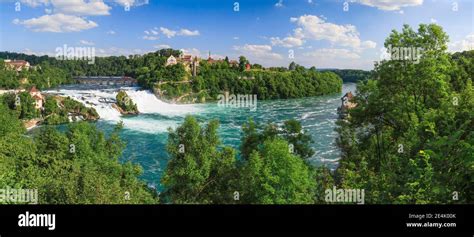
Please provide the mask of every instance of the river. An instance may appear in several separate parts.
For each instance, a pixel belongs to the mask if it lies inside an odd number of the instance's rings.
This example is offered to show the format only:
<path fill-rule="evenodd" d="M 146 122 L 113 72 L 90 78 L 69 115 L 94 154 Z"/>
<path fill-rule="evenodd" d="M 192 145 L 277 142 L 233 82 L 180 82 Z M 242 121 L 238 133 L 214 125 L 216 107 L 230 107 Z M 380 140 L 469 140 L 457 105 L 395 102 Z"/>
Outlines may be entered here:
<path fill-rule="evenodd" d="M 284 121 L 292 118 L 301 122 L 303 127 L 312 137 L 314 141 L 312 146 L 316 153 L 309 159 L 313 165 L 325 165 L 332 169 L 336 168 L 341 153 L 334 142 L 337 134 L 334 130 L 337 117 L 337 107 L 341 105 L 341 98 L 343 94 L 349 91 L 355 92 L 356 85 L 352 83 L 344 83 L 342 93 L 338 93 L 324 96 L 295 99 L 258 101 L 256 110 L 248 108 L 234 108 L 218 106 L 216 102 L 212 103 L 185 105 L 168 104 L 157 99 L 152 93 L 132 87 L 122 87 L 137 105 L 141 114 L 134 116 L 123 116 L 104 101 L 114 99 L 119 88 L 104 88 L 79 85 L 70 85 L 46 92 L 52 94 L 66 95 L 96 109 L 102 119 L 95 123 L 97 127 L 107 132 L 111 131 L 116 123 L 122 120 L 124 124 L 124 128 L 121 133 L 121 137 L 127 144 L 122 157 L 122 161 L 130 161 L 142 165 L 144 173 L 142 177 L 149 185 L 160 189 L 160 178 L 166 166 L 168 159 L 166 151 L 167 131 L 168 127 L 177 128 L 187 114 L 196 116 L 201 123 L 217 118 L 220 122 L 219 133 L 223 143 L 238 149 L 240 144 L 242 124 L 252 117 L 257 123 L 266 123 L 271 122 L 281 125 Z"/>

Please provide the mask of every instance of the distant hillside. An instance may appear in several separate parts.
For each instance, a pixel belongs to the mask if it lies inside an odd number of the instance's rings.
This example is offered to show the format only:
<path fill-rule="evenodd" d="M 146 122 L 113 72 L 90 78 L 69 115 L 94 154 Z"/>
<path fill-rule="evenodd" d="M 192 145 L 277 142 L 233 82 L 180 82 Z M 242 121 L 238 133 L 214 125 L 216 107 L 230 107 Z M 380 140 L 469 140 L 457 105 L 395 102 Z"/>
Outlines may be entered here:
<path fill-rule="evenodd" d="M 340 77 L 342 78 L 343 82 L 357 82 L 361 80 L 368 80 L 371 74 L 371 71 L 367 71 L 354 69 L 321 69 L 318 71 L 327 71 L 332 72 L 336 74 Z"/>
<path fill-rule="evenodd" d="M 51 58 L 45 55 L 44 56 L 28 55 L 23 53 L 7 52 L 3 51 L 1 52 L 0 53 L 0 59 L 8 59 L 25 60 L 29 62 L 30 64 L 35 65 L 39 64 L 44 61 L 46 61 L 50 59 Z"/>

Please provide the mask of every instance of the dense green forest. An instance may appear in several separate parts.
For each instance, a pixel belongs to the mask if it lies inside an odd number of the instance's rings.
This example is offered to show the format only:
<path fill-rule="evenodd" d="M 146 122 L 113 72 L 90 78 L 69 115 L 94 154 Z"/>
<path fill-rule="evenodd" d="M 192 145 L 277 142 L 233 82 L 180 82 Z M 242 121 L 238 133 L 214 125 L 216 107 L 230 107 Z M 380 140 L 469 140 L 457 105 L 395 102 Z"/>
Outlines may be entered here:
<path fill-rule="evenodd" d="M 357 107 L 351 110 L 348 121 L 340 121 L 338 129 L 340 136 L 338 143 L 342 150 L 342 159 L 335 175 L 337 185 L 343 188 L 364 188 L 366 192 L 366 202 L 371 203 L 472 203 L 474 195 L 474 93 L 472 84 L 474 61 L 474 51 L 451 54 L 446 53 L 448 37 L 440 26 L 431 25 L 420 25 L 417 31 L 406 25 L 401 32 L 393 31 L 385 42 L 385 47 L 421 47 L 423 52 L 420 62 L 388 60 L 376 64 L 373 79 L 358 83 L 356 95 L 353 102 L 357 103 Z"/>
<path fill-rule="evenodd" d="M 324 189 L 332 187 L 332 178 L 328 169 L 322 167 L 316 168 L 308 164 L 305 159 L 313 153 L 309 145 L 312 141 L 303 131 L 298 121 L 294 120 L 287 120 L 282 127 L 278 127 L 274 124 L 258 125 L 251 120 L 243 126 L 243 131 L 241 152 L 242 156 L 238 159 L 236 150 L 230 147 L 222 146 L 221 141 L 217 133 L 219 123 L 215 120 L 201 127 L 195 117 L 186 117 L 184 123 L 175 130 L 170 130 L 167 147 L 170 158 L 162 182 L 165 187 L 164 192 L 160 195 L 162 203 L 230 203 L 273 204 L 312 203 L 324 201 Z"/>
<path fill-rule="evenodd" d="M 17 73 L 16 71 L 8 69 L 5 64 L 4 60 L 0 60 L 0 88 L 13 89 L 22 87 L 29 88 L 34 85 L 39 89 L 54 87 L 63 84 L 71 83 L 72 81 L 71 75 L 65 70 L 59 67 L 53 66 L 46 60 L 42 61 L 33 68 L 29 70 L 25 69 Z M 0 59 L 2 58 L 0 55 Z"/>
<path fill-rule="evenodd" d="M 70 124 L 65 132 L 61 132 L 51 127 L 45 127 L 33 136 L 24 136 L 25 130 L 20 121 L 4 104 L 0 103 L 0 187 L 38 189 L 38 200 L 40 204 L 74 204 L 78 203 L 87 204 L 96 203 L 100 204 L 121 203 L 155 203 L 157 199 L 155 192 L 146 186 L 138 177 L 142 172 L 139 166 L 129 163 L 122 164 L 118 160 L 125 145 L 117 135 L 122 126 L 118 125 L 114 132 L 107 137 L 92 124 L 84 122 Z M 130 195 L 129 199 L 124 197 Z"/>
<path fill-rule="evenodd" d="M 344 83 L 351 82 L 355 83 L 356 82 L 369 79 L 371 75 L 370 71 L 359 70 L 351 69 L 323 69 L 319 71 L 328 71 L 332 72 L 336 74 L 342 79 Z"/>
<path fill-rule="evenodd" d="M 253 64 L 251 70 L 245 70 L 245 65 L 250 62 L 241 55 L 238 67 L 231 66 L 228 59 L 220 60 L 210 63 L 206 60 L 201 60 L 197 74 L 194 78 L 182 63 L 170 66 L 165 66 L 166 60 L 171 54 L 178 58 L 181 51 L 170 49 L 163 49 L 155 52 L 142 55 L 130 55 L 128 58 L 124 56 L 97 57 L 93 65 L 84 60 L 58 60 L 51 57 L 28 55 L 5 52 L 0 52 L 0 58 L 6 58 L 23 59 L 41 66 L 36 70 L 22 71 L 20 76 L 15 76 L 15 72 L 6 70 L 0 64 L 0 68 L 4 73 L 0 80 L 0 87 L 15 88 L 20 87 L 19 78 L 28 78 L 29 84 L 34 85 L 41 89 L 71 82 L 71 77 L 78 76 L 130 76 L 136 78 L 141 86 L 153 90 L 166 99 L 183 96 L 184 100 L 190 100 L 185 96 L 201 99 L 197 101 L 214 100 L 225 91 L 235 94 L 257 94 L 259 99 L 279 99 L 315 96 L 331 93 L 340 92 L 342 85 L 342 81 L 337 74 L 330 72 L 318 72 L 315 68 L 307 69 L 292 62 L 288 68 L 271 68 L 265 69 L 257 64 Z M 190 83 L 175 83 L 180 81 Z"/>
<path fill-rule="evenodd" d="M 289 67 L 287 70 L 257 69 L 246 70 L 239 67 L 231 67 L 228 62 L 224 61 L 210 64 L 205 61 L 201 63 L 199 74 L 195 79 L 194 89 L 197 91 L 205 90 L 211 98 L 216 98 L 218 94 L 224 91 L 228 91 L 233 94 L 256 94 L 259 99 L 282 99 L 315 96 L 331 93 L 340 92 L 342 87 L 342 80 L 335 74 L 331 72 L 319 72 L 313 69 L 307 69 L 298 65 L 294 68 Z M 240 65 L 249 61 L 244 57 L 240 57 Z"/>

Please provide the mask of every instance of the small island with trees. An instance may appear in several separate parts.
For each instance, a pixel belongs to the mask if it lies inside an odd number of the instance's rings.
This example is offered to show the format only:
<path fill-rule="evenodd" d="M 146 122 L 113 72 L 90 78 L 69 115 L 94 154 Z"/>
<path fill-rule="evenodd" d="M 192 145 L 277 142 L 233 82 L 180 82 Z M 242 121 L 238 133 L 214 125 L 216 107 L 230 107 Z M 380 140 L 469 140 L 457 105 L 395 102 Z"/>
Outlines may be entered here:
<path fill-rule="evenodd" d="M 121 90 L 120 89 L 116 96 L 116 103 L 112 106 L 116 109 L 123 115 L 135 115 L 139 113 L 137 106 L 127 94 L 125 91 Z"/>

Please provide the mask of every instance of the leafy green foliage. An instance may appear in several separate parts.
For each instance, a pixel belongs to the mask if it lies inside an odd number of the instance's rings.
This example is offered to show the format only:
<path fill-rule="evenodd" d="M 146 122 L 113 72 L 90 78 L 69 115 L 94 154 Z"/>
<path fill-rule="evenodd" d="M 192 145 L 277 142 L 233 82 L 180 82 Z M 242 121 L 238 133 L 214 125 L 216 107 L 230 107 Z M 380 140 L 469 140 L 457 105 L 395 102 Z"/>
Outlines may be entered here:
<path fill-rule="evenodd" d="M 30 70 L 24 69 L 19 72 L 6 67 L 4 62 L 0 59 L 0 88 L 14 89 L 18 88 L 22 86 L 26 88 L 30 87 L 34 85 L 39 89 L 54 87 L 63 84 L 70 83 L 71 79 L 70 75 L 66 73 L 66 71 L 57 67 L 51 66 L 50 61 L 44 61 L 36 66 L 29 69 Z M 14 57 L 17 54 L 13 54 Z"/>
<path fill-rule="evenodd" d="M 230 200 L 231 196 L 231 192 L 226 192 L 227 186 L 224 182 L 231 172 L 235 161 L 235 151 L 227 146 L 219 151 L 218 146 L 222 143 L 217 135 L 218 121 L 211 121 L 206 127 L 201 128 L 194 117 L 186 117 L 184 122 L 176 131 L 170 130 L 167 147 L 170 159 L 162 181 L 166 188 L 162 195 L 162 200 L 166 202 L 179 203 L 214 203 L 220 201 Z"/>
<path fill-rule="evenodd" d="M 433 24 L 427 25 L 421 24 L 416 32 L 406 24 L 401 32 L 394 31 L 385 41 L 385 47 L 413 47 L 422 49 L 422 55 L 418 62 L 407 60 L 389 60 L 376 64 L 372 80 L 359 82 L 356 95 L 353 102 L 357 103 L 357 107 L 351 109 L 348 121 L 339 121 L 338 126 L 339 138 L 338 143 L 342 150 L 342 157 L 336 176 L 336 182 L 343 187 L 352 188 L 364 188 L 366 192 L 366 203 L 472 203 L 474 160 L 474 121 L 474 103 L 472 81 L 472 53 L 464 53 L 451 56 L 446 53 L 448 37 L 439 26 Z M 459 193 L 459 200 L 453 200 L 454 192 Z"/>
<path fill-rule="evenodd" d="M 38 117 L 40 115 L 40 111 L 35 108 L 35 102 L 31 96 L 28 92 L 21 92 L 17 94 L 11 93 L 4 94 L 0 97 L 2 102 L 7 105 L 10 110 L 20 119 L 30 119 Z"/>
<path fill-rule="evenodd" d="M 69 97 L 47 96 L 45 98 L 44 110 L 43 113 L 44 123 L 50 125 L 57 125 L 67 123 L 71 120 L 69 118 L 71 115 L 74 122 L 77 116 L 81 116 L 85 120 L 89 121 L 93 121 L 98 120 L 99 116 L 96 110 L 91 107 L 89 108 L 79 102 L 74 100 Z"/>
<path fill-rule="evenodd" d="M 92 125 L 83 122 L 70 125 L 65 133 L 60 132 L 50 127 L 46 127 L 33 137 L 27 137 L 22 135 L 23 130 L 18 128 L 18 120 L 12 116 L 5 116 L 9 113 L 1 113 L 0 117 L 5 123 L 0 123 L 0 130 L 3 134 L 0 138 L 0 183 L 1 187 L 10 187 L 30 189 L 38 189 L 39 195 L 38 199 L 39 203 L 59 204 L 87 204 L 94 203 L 98 204 L 129 203 L 155 203 L 156 199 L 154 192 L 138 179 L 141 173 L 141 167 L 129 163 L 121 164 L 118 159 L 125 144 L 118 137 L 119 128 L 115 130 L 108 139 Z M 18 131 L 6 127 L 16 123 Z"/>
<path fill-rule="evenodd" d="M 268 124 L 262 128 L 257 125 L 251 118 L 247 123 L 242 126 L 242 128 L 244 135 L 242 138 L 241 153 L 242 158 L 248 159 L 253 151 L 259 149 L 263 144 L 263 142 L 269 139 L 273 139 L 279 136 L 285 139 L 290 144 L 289 149 L 300 157 L 304 159 L 310 158 L 314 153 L 310 145 L 313 141 L 310 135 L 305 134 L 300 123 L 296 120 L 292 119 L 285 121 L 283 126 L 279 128 L 274 124 Z"/>
<path fill-rule="evenodd" d="M 253 151 L 250 156 L 248 161 L 243 167 L 240 173 L 241 177 L 239 183 L 241 186 L 241 195 L 243 203 L 268 204 L 284 204 L 313 203 L 314 201 L 316 183 L 311 170 L 305 162 L 299 157 L 290 153 L 287 142 L 280 138 L 266 140 L 259 151 Z"/>
<path fill-rule="evenodd" d="M 346 69 L 325 69 L 320 71 L 328 71 L 332 72 L 336 74 L 342 79 L 344 83 L 351 82 L 356 82 L 366 80 L 370 78 L 371 74 L 371 72 L 362 70 Z"/>
<path fill-rule="evenodd" d="M 4 104 L 0 102 L 0 137 L 2 137 L 7 136 L 7 135 L 12 133 L 19 134 L 23 133 L 25 129 L 24 128 L 20 120 L 17 119 L 15 114 Z"/>
<path fill-rule="evenodd" d="M 286 140 L 286 132 L 298 130 L 299 123 L 291 120 L 286 123 L 288 127 L 294 127 L 279 135 L 274 125 L 270 124 L 261 132 L 257 131 L 257 125 L 251 120 L 244 127 L 244 135 L 243 140 L 248 145 L 255 140 L 255 146 L 242 146 L 242 151 L 251 155 L 244 155 L 245 159 L 239 160 L 236 155 L 236 151 L 229 147 L 222 147 L 217 132 L 218 125 L 217 121 L 212 121 L 204 127 L 200 127 L 196 119 L 192 117 L 186 117 L 184 123 L 174 131 L 170 130 L 167 148 L 170 155 L 170 160 L 162 181 L 166 189 L 161 196 L 161 200 L 169 203 L 258 203 L 262 204 L 309 203 L 320 202 L 324 198 L 314 192 L 318 189 L 323 189 L 333 184 L 330 172 L 322 168 L 315 170 L 296 153 L 292 153 Z M 317 176 L 321 180 L 316 180 Z"/>
<path fill-rule="evenodd" d="M 342 87 L 342 80 L 335 74 L 331 72 L 320 72 L 313 70 L 302 69 L 289 71 L 285 68 L 280 71 L 271 69 L 261 70 L 263 69 L 254 69 L 243 72 L 236 68 L 229 67 L 225 62 L 218 62 L 211 65 L 205 62 L 201 62 L 200 72 L 195 80 L 199 83 L 199 89 L 208 91 L 210 99 L 216 99 L 218 95 L 224 91 L 228 91 L 232 94 L 256 94 L 258 98 L 263 100 L 270 99 L 281 99 L 307 97 L 339 92 Z"/>

